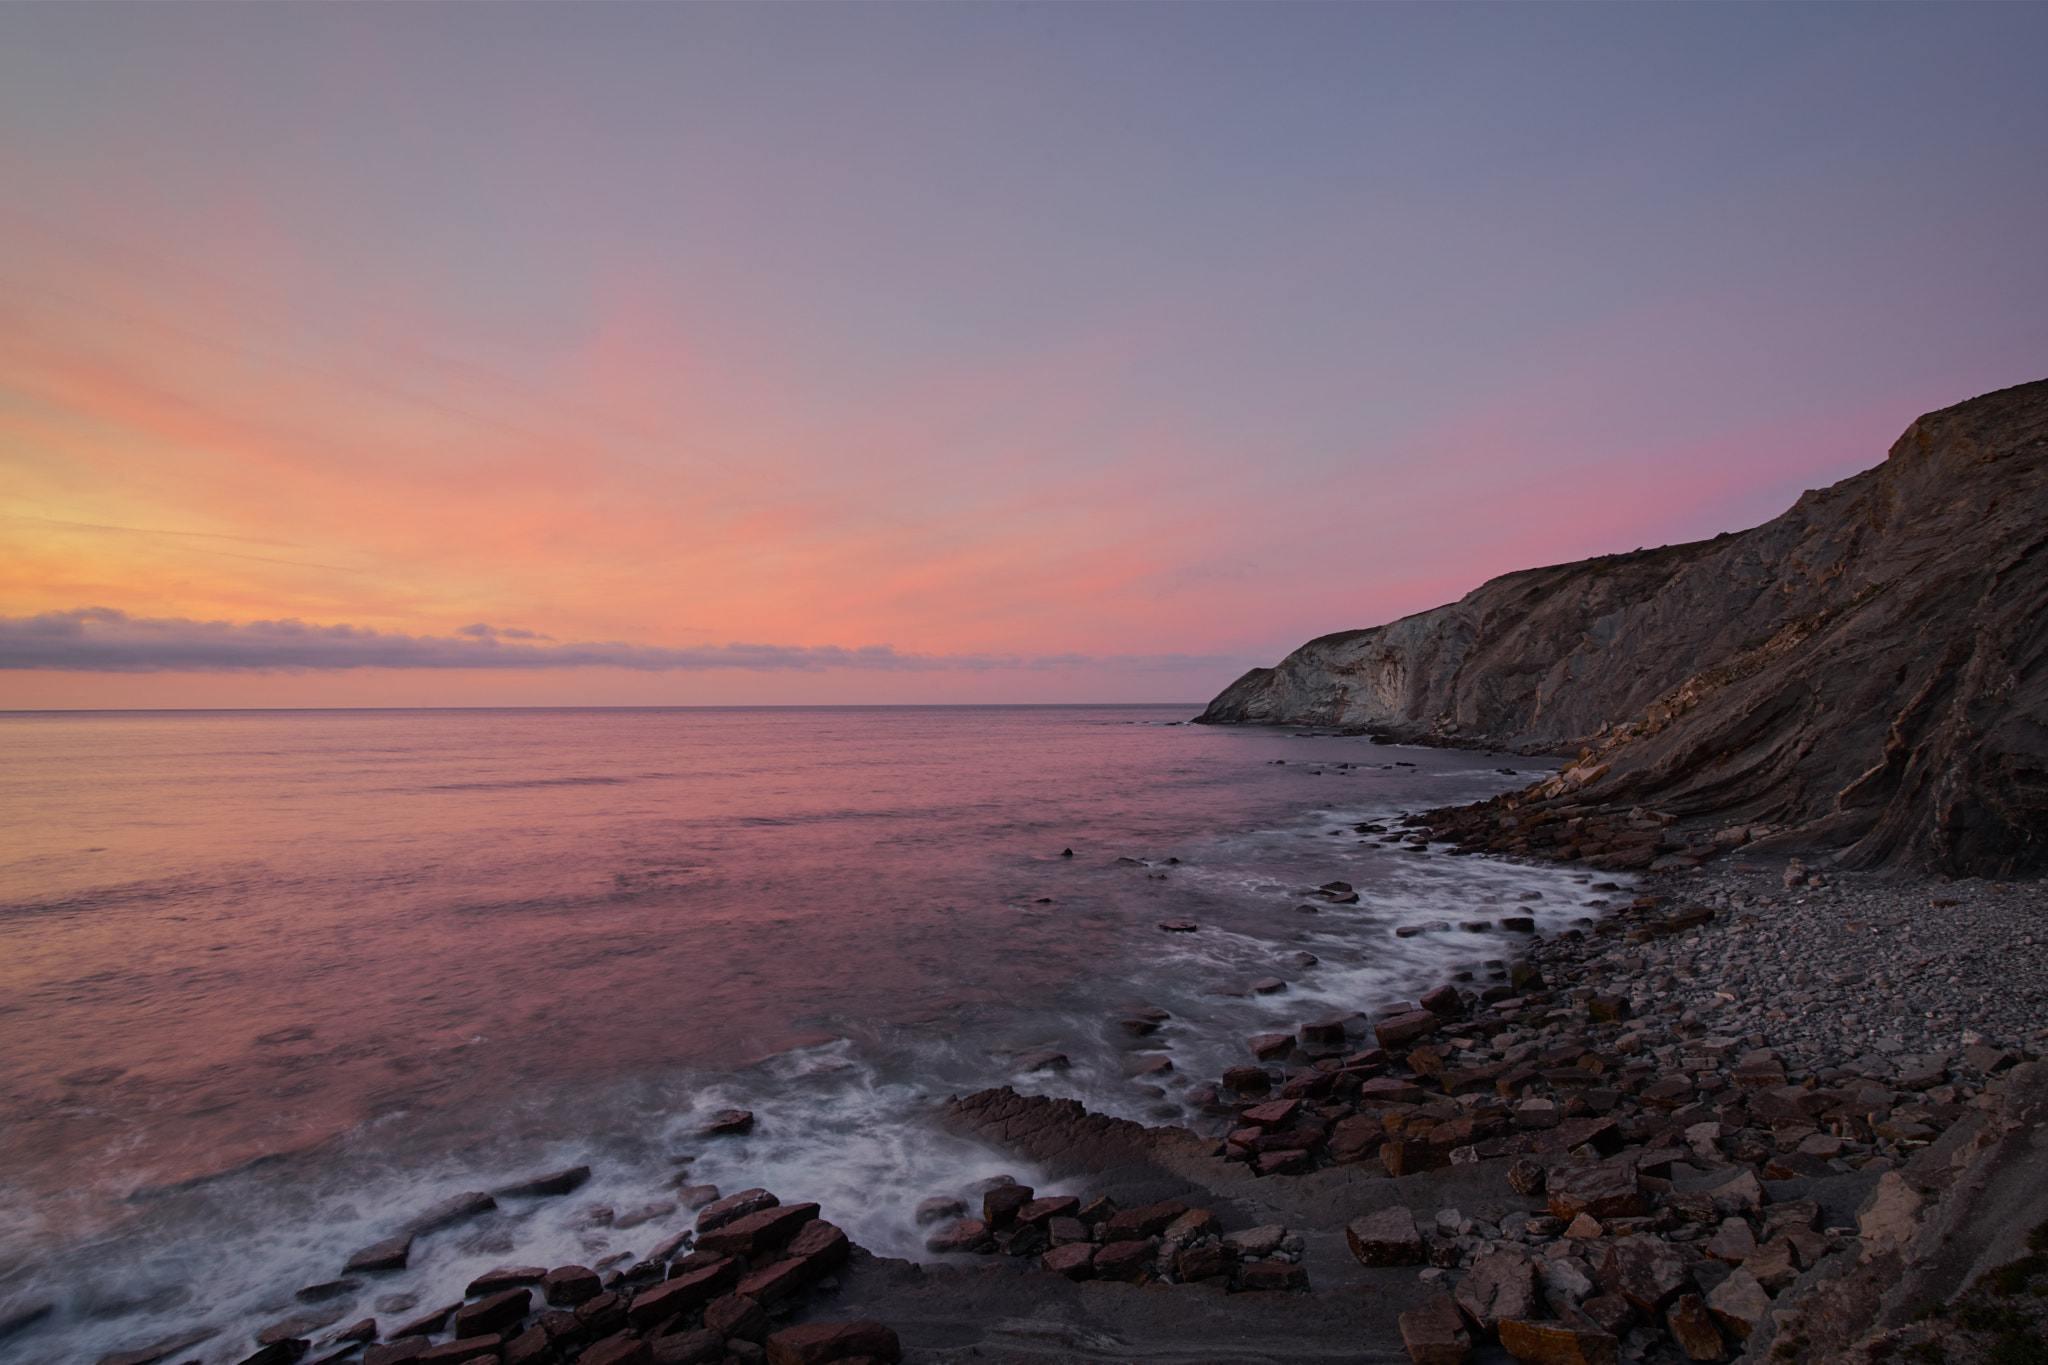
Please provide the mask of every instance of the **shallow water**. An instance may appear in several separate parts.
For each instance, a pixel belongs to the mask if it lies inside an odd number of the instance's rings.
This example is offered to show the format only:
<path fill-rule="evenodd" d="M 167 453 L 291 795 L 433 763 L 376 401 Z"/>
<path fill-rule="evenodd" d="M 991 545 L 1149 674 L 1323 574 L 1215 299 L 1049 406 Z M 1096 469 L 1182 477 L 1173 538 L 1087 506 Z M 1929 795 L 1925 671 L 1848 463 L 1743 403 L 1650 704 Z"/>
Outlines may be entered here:
<path fill-rule="evenodd" d="M 914 1202 L 1015 1164 L 937 1134 L 927 1116 L 949 1094 L 1007 1082 L 1149 1122 L 1196 1121 L 1179 1094 L 1244 1059 L 1244 1036 L 1400 998 L 1508 948 L 1501 933 L 1393 935 L 1397 925 L 1532 911 L 1550 929 L 1587 912 L 1568 873 L 1392 849 L 1349 826 L 1526 784 L 1529 761 L 1183 724 L 1193 706 L 165 713 L 0 716 L 0 1111 L 0 1315 L 47 1300 L 55 1311 L 0 1346 L 26 1360 L 79 1359 L 209 1327 L 219 1333 L 176 1358 L 241 1359 L 255 1326 L 295 1312 L 294 1288 L 334 1278 L 346 1256 L 440 1196 L 587 1161 L 594 1179 L 567 1200 L 509 1201 L 497 1216 L 421 1239 L 409 1271 L 366 1287 L 346 1316 L 409 1317 L 376 1302 L 447 1303 L 483 1268 L 637 1256 L 687 1224 L 679 1212 L 625 1230 L 593 1226 L 588 1210 L 658 1204 L 675 1176 L 817 1200 L 864 1246 L 915 1255 Z M 698 1139 L 704 1115 L 729 1106 L 760 1116 L 748 1138 Z M 1337 878 L 1358 886 L 1361 904 L 1300 913 L 1301 891 Z M 1174 1016 L 1156 1036 L 1133 1039 L 1117 1021 L 1146 1003 Z M 1067 1072 L 1017 1075 L 1017 1059 L 1050 1047 L 1073 1059 Z M 1126 1077 L 1145 1056 L 1165 1052 L 1176 1069 L 1151 1088 Z M 1246 993 L 1263 976 L 1287 978 L 1283 994 Z M 1195 920 L 1199 933 L 1161 933 L 1163 919 Z"/>

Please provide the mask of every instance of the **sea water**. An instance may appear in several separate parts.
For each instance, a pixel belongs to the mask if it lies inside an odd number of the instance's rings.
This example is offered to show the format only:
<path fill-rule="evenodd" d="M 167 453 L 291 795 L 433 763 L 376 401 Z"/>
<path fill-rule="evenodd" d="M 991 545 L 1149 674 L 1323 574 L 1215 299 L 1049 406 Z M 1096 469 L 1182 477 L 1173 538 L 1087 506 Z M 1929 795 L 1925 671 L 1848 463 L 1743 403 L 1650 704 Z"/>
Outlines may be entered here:
<path fill-rule="evenodd" d="M 292 1292 L 337 1277 L 347 1257 L 442 1197 L 581 1163 L 594 1175 L 568 1198 L 502 1201 L 497 1214 L 420 1238 L 409 1268 L 322 1307 L 341 1324 L 375 1314 L 386 1326 L 458 1298 L 468 1279 L 499 1264 L 624 1264 L 688 1225 L 688 1210 L 661 1211 L 680 1182 L 808 1198 L 876 1253 L 923 1257 L 914 1205 L 1001 1170 L 1031 1180 L 1028 1166 L 942 1134 L 933 1118 L 948 1096 L 1004 1083 L 1147 1122 L 1216 1126 L 1185 1096 L 1248 1058 L 1245 1037 L 1398 1000 L 1512 950 L 1512 934 L 1395 930 L 1529 913 L 1548 931 L 1586 914 L 1585 875 L 1414 850 L 1354 827 L 1527 784 L 1533 760 L 1375 744 L 1364 737 L 1192 726 L 1180 707 L 739 708 L 11 714 L 0 726 L 0 1319 L 50 1305 L 0 1346 L 23 1361 L 72 1360 L 210 1333 L 172 1358 L 239 1361 L 263 1325 L 308 1311 Z M 703 1138 L 706 1116 L 733 1107 L 757 1114 L 747 1136 Z M 1145 1038 L 1120 1022 L 1148 1006 L 1172 1016 Z M 1304 896 L 1334 879 L 1358 888 L 1355 906 Z M 1049 1049 L 1069 1058 L 1066 1070 L 1019 1069 Z M 1132 1077 L 1159 1054 L 1172 1072 Z"/>

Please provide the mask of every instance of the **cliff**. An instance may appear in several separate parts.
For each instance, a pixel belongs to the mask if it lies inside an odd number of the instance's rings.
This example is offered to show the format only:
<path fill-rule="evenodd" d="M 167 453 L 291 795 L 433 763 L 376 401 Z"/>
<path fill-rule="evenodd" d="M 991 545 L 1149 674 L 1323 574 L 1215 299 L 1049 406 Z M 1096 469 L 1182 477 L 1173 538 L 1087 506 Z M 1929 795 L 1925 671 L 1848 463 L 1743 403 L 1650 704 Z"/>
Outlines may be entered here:
<path fill-rule="evenodd" d="M 1535 796 L 1798 826 L 1804 842 L 1834 846 L 1848 866 L 1903 865 L 1998 876 L 2048 866 L 2048 401 L 2048 379 L 1983 396 L 1915 420 L 1879 466 L 1803 497 L 1783 515 L 1754 529 L 1705 541 L 1502 575 L 1455 603 L 1384 625 L 1313 639 L 1273 668 L 1252 670 L 1214 699 L 1201 722 L 1342 725 L 1410 741 L 1584 750 L 1581 761 Z"/>

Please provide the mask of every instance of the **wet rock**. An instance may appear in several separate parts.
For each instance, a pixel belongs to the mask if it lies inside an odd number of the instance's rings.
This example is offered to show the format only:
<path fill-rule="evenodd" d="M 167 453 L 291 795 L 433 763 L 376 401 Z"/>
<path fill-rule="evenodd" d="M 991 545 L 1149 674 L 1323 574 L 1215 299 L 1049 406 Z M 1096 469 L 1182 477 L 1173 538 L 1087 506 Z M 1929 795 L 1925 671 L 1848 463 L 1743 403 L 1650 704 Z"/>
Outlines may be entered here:
<path fill-rule="evenodd" d="M 653 1348 L 648 1341 L 629 1338 L 613 1338 L 598 1342 L 586 1350 L 579 1359 L 581 1365 L 653 1365 Z"/>
<path fill-rule="evenodd" d="M 733 1356 L 730 1345 L 722 1335 L 713 1329 L 706 1328 L 693 1331 L 677 1332 L 652 1341 L 652 1365 L 717 1365 Z M 750 1339 L 735 1337 L 734 1344 L 750 1346 Z"/>
<path fill-rule="evenodd" d="M 441 1200 L 410 1220 L 403 1230 L 417 1236 L 439 1230 L 469 1220 L 496 1209 L 496 1201 L 491 1195 L 481 1192 L 464 1192 Z"/>
<path fill-rule="evenodd" d="M 1121 1211 L 1109 1220 L 1105 1232 L 1105 1243 L 1141 1241 L 1158 1235 L 1177 1219 L 1188 1211 L 1187 1206 L 1176 1202 L 1168 1201 Z"/>
<path fill-rule="evenodd" d="M 699 1213 L 695 1224 L 699 1235 L 761 1210 L 776 1207 L 780 1202 L 773 1194 L 762 1188 L 752 1188 L 718 1200 L 704 1207 Z"/>
<path fill-rule="evenodd" d="M 1069 1058 L 1063 1053 L 1051 1049 L 1027 1054 L 1016 1061 L 1016 1070 L 1026 1074 L 1046 1070 L 1066 1070 L 1070 1068 Z"/>
<path fill-rule="evenodd" d="M 1688 1264 L 1671 1246 L 1656 1238 L 1638 1235 L 1621 1239 L 1610 1246 L 1599 1267 L 1598 1281 L 1610 1293 L 1620 1294 L 1639 1312 L 1654 1320 L 1671 1299 L 1690 1283 Z"/>
<path fill-rule="evenodd" d="M 1133 1078 L 1160 1075 L 1174 1070 L 1172 1059 L 1162 1054 L 1147 1057 L 1126 1071 L 1126 1075 Z"/>
<path fill-rule="evenodd" d="M 436 1309 L 402 1324 L 389 1333 L 393 1339 L 414 1335 L 429 1336 L 441 1332 L 455 1312 L 463 1306 L 459 1302 Z"/>
<path fill-rule="evenodd" d="M 1261 1061 L 1267 1061 L 1286 1056 L 1296 1045 L 1294 1034 L 1257 1034 L 1247 1040 L 1247 1045 L 1252 1054 Z"/>
<path fill-rule="evenodd" d="M 1064 1195 L 1033 1199 L 1016 1210 L 1017 1221 L 1028 1224 L 1043 1226 L 1056 1217 L 1069 1217 L 1079 1212 L 1080 1201 L 1076 1196 Z"/>
<path fill-rule="evenodd" d="M 925 1243 L 925 1249 L 934 1254 L 981 1253 L 994 1250 L 994 1241 L 987 1224 L 981 1220 L 963 1220 L 929 1237 Z"/>
<path fill-rule="evenodd" d="M 268 1345 L 281 1341 L 310 1336 L 319 1330 L 340 1320 L 346 1310 L 346 1305 L 336 1305 L 331 1308 L 292 1316 L 264 1327 L 257 1332 L 255 1339 L 259 1344 Z"/>
<path fill-rule="evenodd" d="M 814 1322 L 785 1329 L 770 1336 L 766 1344 L 768 1365 L 831 1365 L 836 1362 L 865 1357 L 882 1365 L 894 1365 L 901 1360 L 902 1351 L 896 1332 L 882 1323 L 870 1321 Z"/>
<path fill-rule="evenodd" d="M 678 1192 L 678 1203 L 684 1209 L 694 1212 L 718 1201 L 721 1197 L 718 1186 L 710 1184 L 699 1184 L 681 1187 Z"/>
<path fill-rule="evenodd" d="M 816 1275 L 830 1271 L 845 1261 L 851 1252 L 852 1245 L 844 1230 L 822 1219 L 805 1224 L 785 1247 L 785 1254 L 793 1258 L 804 1260 Z"/>
<path fill-rule="evenodd" d="M 1422 1090 L 1412 1083 L 1384 1077 L 1363 1081 L 1359 1097 L 1360 1103 L 1374 1102 L 1398 1104 L 1413 1104 L 1421 1102 L 1424 1096 Z"/>
<path fill-rule="evenodd" d="M 553 1268 L 545 1274 L 540 1282 L 543 1296 L 549 1305 L 557 1307 L 574 1307 L 597 1297 L 603 1290 L 601 1279 L 593 1269 L 577 1265 Z"/>
<path fill-rule="evenodd" d="M 615 1216 L 612 1225 L 617 1230 L 627 1230 L 664 1217 L 676 1211 L 677 1205 L 674 1201 L 658 1201 Z"/>
<path fill-rule="evenodd" d="M 703 1136 L 730 1135 L 741 1135 L 751 1132 L 756 1118 L 752 1111 L 729 1109 L 716 1112 L 699 1131 Z"/>
<path fill-rule="evenodd" d="M 1214 1240 L 1198 1246 L 1185 1247 L 1176 1253 L 1174 1259 L 1175 1274 L 1182 1282 L 1191 1283 L 1230 1275 L 1236 1263 L 1236 1255 L 1226 1246 Z"/>
<path fill-rule="evenodd" d="M 1266 995 L 1284 992 L 1287 988 L 1287 982 L 1278 978 L 1265 978 L 1252 983 L 1250 988 L 1254 994 Z"/>
<path fill-rule="evenodd" d="M 1165 1228 L 1161 1235 L 1164 1241 L 1176 1245 L 1185 1246 L 1216 1233 L 1218 1229 L 1218 1221 L 1212 1210 L 1197 1208 L 1189 1210 L 1178 1217 Z"/>
<path fill-rule="evenodd" d="M 918 1226 L 926 1226 L 936 1222 L 964 1218 L 968 1211 L 968 1205 L 965 1200 L 955 1196 L 934 1196 L 919 1202 L 915 1212 L 915 1221 Z"/>
<path fill-rule="evenodd" d="M 404 1270 L 407 1266 L 413 1238 L 410 1234 L 401 1234 L 360 1249 L 351 1255 L 344 1269 L 345 1274 L 368 1272 Z"/>
<path fill-rule="evenodd" d="M 1403 1342 L 1414 1365 L 1462 1365 L 1471 1345 L 1471 1339 L 1452 1297 L 1440 1294 L 1400 1314 L 1398 1323 Z"/>
<path fill-rule="evenodd" d="M 464 1338 L 431 1346 L 416 1358 L 420 1365 L 458 1365 L 463 1361 L 496 1360 L 503 1345 L 503 1339 L 495 1334 Z"/>
<path fill-rule="evenodd" d="M 794 1205 L 778 1205 L 741 1216 L 708 1231 L 701 1231 L 697 1238 L 697 1249 L 714 1254 L 750 1257 L 782 1246 L 804 1225 L 816 1219 L 821 1207 L 814 1202 Z"/>
<path fill-rule="evenodd" d="M 536 1324 L 506 1343 L 501 1357 L 502 1365 L 546 1365 L 554 1356 L 553 1342 L 546 1329 Z"/>
<path fill-rule="evenodd" d="M 1200 925 L 1189 921 L 1163 921 L 1157 926 L 1163 931 L 1173 933 L 1192 933 L 1198 931 Z"/>
<path fill-rule="evenodd" d="M 641 1291 L 633 1297 L 628 1314 L 629 1321 L 636 1327 L 653 1326 L 676 1314 L 705 1304 L 732 1289 L 738 1280 L 741 1267 L 737 1260 L 729 1259 L 693 1270 Z"/>
<path fill-rule="evenodd" d="M 703 1326 L 724 1336 L 759 1342 L 765 1341 L 771 1320 L 759 1301 L 740 1294 L 729 1294 L 713 1300 L 704 1306 Z"/>
<path fill-rule="evenodd" d="M 416 1335 L 408 1337 L 396 1337 L 388 1343 L 369 1345 L 364 1352 L 363 1365 L 403 1365 L 407 1362 L 415 1361 L 432 1343 L 424 1336 Z"/>
<path fill-rule="evenodd" d="M 495 1194 L 506 1197 L 539 1197 L 564 1195 L 573 1192 L 589 1179 L 591 1169 L 586 1165 L 580 1165 L 500 1188 Z"/>
<path fill-rule="evenodd" d="M 1345 1041 L 1345 1021 L 1342 1017 L 1302 1024 L 1297 1031 L 1297 1039 L 1303 1048 L 1322 1047 L 1341 1047 Z"/>
<path fill-rule="evenodd" d="M 1077 1281 L 1093 1278 L 1095 1273 L 1093 1263 L 1096 1253 L 1095 1245 L 1087 1242 L 1072 1242 L 1052 1249 L 1044 1254 L 1041 1263 L 1044 1270 Z"/>
<path fill-rule="evenodd" d="M 1426 1249 L 1411 1208 L 1396 1206 L 1351 1220 L 1346 1227 L 1347 1240 L 1354 1255 L 1362 1265 L 1370 1267 L 1421 1265 L 1427 1260 Z"/>
<path fill-rule="evenodd" d="M 301 1303 L 318 1303 L 352 1294 L 362 1287 L 362 1281 L 344 1278 L 303 1287 L 295 1292 L 294 1298 Z"/>
<path fill-rule="evenodd" d="M 1443 984 L 1425 993 L 1418 1001 L 1424 1009 L 1447 1018 L 1451 1018 L 1463 1013 L 1463 1004 L 1455 985 Z"/>
<path fill-rule="evenodd" d="M 1674 1340 L 1691 1361 L 1719 1361 L 1725 1353 L 1723 1341 L 1712 1317 L 1698 1294 L 1681 1293 L 1666 1312 L 1666 1325 Z"/>
<path fill-rule="evenodd" d="M 1575 1315 L 1571 1318 L 1554 1321 L 1508 1320 L 1500 1323 L 1498 1329 L 1501 1346 L 1522 1365 L 1617 1365 L 1619 1342 L 1587 1317 Z"/>
<path fill-rule="evenodd" d="M 1524 1250 L 1512 1243 L 1477 1256 L 1465 1278 L 1457 1285 L 1453 1296 L 1460 1309 L 1484 1332 L 1494 1332 L 1503 1318 L 1530 1318 L 1537 1313 L 1540 1301 L 1536 1285 L 1535 1267 Z"/>
<path fill-rule="evenodd" d="M 1375 1025 L 1375 1035 L 1380 1047 L 1391 1050 L 1402 1048 L 1420 1038 L 1435 1033 L 1441 1025 L 1441 1016 L 1425 1009 L 1393 1016 Z"/>
<path fill-rule="evenodd" d="M 1046 1228 L 1048 1238 L 1055 1247 L 1071 1243 L 1092 1241 L 1088 1226 L 1078 1218 L 1057 1217 L 1047 1221 Z"/>
<path fill-rule="evenodd" d="M 455 1335 L 460 1338 L 500 1335 L 526 1317 L 531 1303 L 531 1291 L 525 1287 L 505 1290 L 464 1306 L 455 1315 Z"/>
<path fill-rule="evenodd" d="M 1028 1186 L 1012 1184 L 990 1190 L 984 1194 L 982 1208 L 983 1220 L 992 1231 L 1010 1225 L 1020 1210 L 1034 1200 L 1034 1190 Z"/>
<path fill-rule="evenodd" d="M 1093 1260 L 1094 1273 L 1097 1278 L 1112 1280 L 1134 1280 L 1150 1272 L 1156 1263 L 1156 1250 L 1145 1241 L 1120 1241 L 1106 1244 L 1099 1248 Z"/>
<path fill-rule="evenodd" d="M 1240 1094 L 1262 1094 L 1270 1090 L 1272 1082 L 1270 1074 L 1262 1067 L 1245 1065 L 1232 1067 L 1223 1072 L 1222 1083 L 1225 1088 Z"/>
<path fill-rule="evenodd" d="M 470 1282 L 465 1291 L 468 1296 L 473 1297 L 495 1294 L 509 1289 L 540 1284 L 548 1273 L 545 1267 L 507 1266 L 488 1271 Z"/>
<path fill-rule="evenodd" d="M 626 1329 L 630 1320 L 628 1303 L 625 1297 L 615 1292 L 606 1292 L 579 1306 L 573 1313 L 586 1339 L 601 1339 Z M 652 1317 L 650 1323 L 665 1320 L 666 1314 Z"/>

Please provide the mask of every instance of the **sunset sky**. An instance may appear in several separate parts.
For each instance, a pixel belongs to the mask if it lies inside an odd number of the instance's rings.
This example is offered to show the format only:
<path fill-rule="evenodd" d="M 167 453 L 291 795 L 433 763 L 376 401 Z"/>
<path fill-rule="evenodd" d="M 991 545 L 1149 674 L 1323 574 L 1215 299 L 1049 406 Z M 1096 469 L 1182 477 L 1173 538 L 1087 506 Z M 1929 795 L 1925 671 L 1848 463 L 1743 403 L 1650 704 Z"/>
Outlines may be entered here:
<path fill-rule="evenodd" d="M 1917 413 L 2048 374 L 2048 12 L 2040 5 L 2 5 L 0 23 L 0 708 L 1196 700 L 1319 633 L 1374 624 L 1455 598 L 1501 571 L 1742 529 L 1876 460 Z"/>

